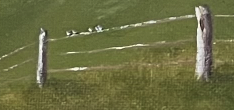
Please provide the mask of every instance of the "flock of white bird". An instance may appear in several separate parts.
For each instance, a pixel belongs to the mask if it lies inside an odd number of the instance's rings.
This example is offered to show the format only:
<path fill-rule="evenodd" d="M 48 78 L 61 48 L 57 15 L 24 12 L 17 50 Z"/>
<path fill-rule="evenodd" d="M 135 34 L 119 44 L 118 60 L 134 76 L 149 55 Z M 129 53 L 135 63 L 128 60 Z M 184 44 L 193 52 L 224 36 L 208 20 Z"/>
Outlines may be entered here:
<path fill-rule="evenodd" d="M 98 32 L 102 32 L 103 31 L 103 27 L 99 25 L 98 25 L 93 28 L 95 29 L 89 28 L 88 29 L 89 33 L 91 33 L 95 31 Z M 69 30 L 71 31 L 66 31 L 66 35 L 70 37 L 71 37 L 78 34 L 86 34 L 83 32 L 78 32 L 74 30 Z M 88 33 L 87 32 L 87 34 L 88 34 Z"/>

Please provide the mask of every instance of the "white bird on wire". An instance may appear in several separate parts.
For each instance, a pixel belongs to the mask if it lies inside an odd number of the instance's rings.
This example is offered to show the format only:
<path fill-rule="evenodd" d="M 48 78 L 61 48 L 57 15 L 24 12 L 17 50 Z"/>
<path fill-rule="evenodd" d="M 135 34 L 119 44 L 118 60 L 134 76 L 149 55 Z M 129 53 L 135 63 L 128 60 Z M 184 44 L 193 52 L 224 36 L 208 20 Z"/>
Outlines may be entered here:
<path fill-rule="evenodd" d="M 88 31 L 91 32 L 93 31 L 92 28 L 88 28 Z"/>
<path fill-rule="evenodd" d="M 72 30 L 72 34 L 78 34 L 80 33 L 74 30 Z"/>
<path fill-rule="evenodd" d="M 98 25 L 95 27 L 95 30 L 98 32 L 102 32 L 103 28 L 102 26 Z"/>
<path fill-rule="evenodd" d="M 71 31 L 66 31 L 66 35 L 69 36 L 70 36 L 74 33 Z"/>

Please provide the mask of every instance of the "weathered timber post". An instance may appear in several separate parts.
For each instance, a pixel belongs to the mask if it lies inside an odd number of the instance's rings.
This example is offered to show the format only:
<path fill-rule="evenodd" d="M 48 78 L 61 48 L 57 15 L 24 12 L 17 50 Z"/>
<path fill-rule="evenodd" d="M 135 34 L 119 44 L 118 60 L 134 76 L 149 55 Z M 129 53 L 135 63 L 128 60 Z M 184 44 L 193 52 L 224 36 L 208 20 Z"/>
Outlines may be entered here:
<path fill-rule="evenodd" d="M 46 80 L 47 76 L 47 31 L 42 28 L 41 27 L 39 38 L 39 51 L 38 60 L 37 75 L 37 83 L 38 83 L 40 88 L 42 88 Z"/>
<path fill-rule="evenodd" d="M 197 80 L 204 80 L 209 81 L 209 77 L 211 76 L 212 60 L 212 45 L 213 33 L 212 20 L 211 11 L 210 11 L 208 6 L 204 5 L 206 6 L 203 6 L 195 7 L 195 10 L 198 24 L 197 31 L 197 52 L 196 63 L 196 67 L 195 74 L 197 78 Z"/>

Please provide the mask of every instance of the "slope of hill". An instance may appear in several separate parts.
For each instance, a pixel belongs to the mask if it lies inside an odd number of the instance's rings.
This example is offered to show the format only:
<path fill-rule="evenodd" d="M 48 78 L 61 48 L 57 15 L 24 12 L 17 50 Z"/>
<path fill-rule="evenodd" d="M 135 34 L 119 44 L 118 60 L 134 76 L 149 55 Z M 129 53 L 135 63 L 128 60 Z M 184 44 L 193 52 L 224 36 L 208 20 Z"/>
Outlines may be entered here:
<path fill-rule="evenodd" d="M 50 39 L 57 39 L 66 37 L 65 31 L 73 29 L 79 31 L 87 31 L 88 28 L 99 24 L 106 28 L 118 27 L 120 26 L 152 20 L 156 20 L 174 16 L 178 16 L 194 14 L 194 7 L 205 3 L 209 5 L 214 14 L 233 14 L 233 5 L 234 1 L 228 0 L 205 1 L 201 0 L 176 0 L 172 2 L 171 0 L 150 0 L 146 1 L 138 0 L 51 0 L 46 1 L 42 0 L 1 0 L 0 15 L 0 38 L 0 104 L 0 110 L 11 109 L 79 109 L 83 110 L 90 109 L 124 109 L 128 110 L 145 109 L 177 109 L 181 110 L 184 109 L 195 110 L 200 109 L 221 110 L 228 110 L 233 108 L 234 95 L 231 93 L 234 89 L 231 84 L 234 82 L 234 70 L 233 42 L 227 40 L 233 38 L 233 18 L 214 18 L 214 57 L 215 62 L 213 70 L 214 74 L 210 82 L 206 83 L 196 81 L 194 77 L 194 73 L 196 49 L 196 19 L 187 19 L 150 25 L 141 27 L 116 30 L 79 37 L 68 38 L 49 43 L 48 63 L 49 71 L 48 81 L 43 89 L 39 89 L 36 83 L 35 79 L 37 60 L 38 39 L 39 29 L 42 27 L 48 30 Z M 73 67 L 88 67 L 88 69 L 83 71 L 69 71 L 65 69 Z M 148 45 L 122 49 L 107 49 L 109 48 L 135 45 L 142 44 Z M 85 52 L 81 53 L 64 55 L 67 52 Z M 88 53 L 88 51 L 98 51 L 92 53 Z"/>

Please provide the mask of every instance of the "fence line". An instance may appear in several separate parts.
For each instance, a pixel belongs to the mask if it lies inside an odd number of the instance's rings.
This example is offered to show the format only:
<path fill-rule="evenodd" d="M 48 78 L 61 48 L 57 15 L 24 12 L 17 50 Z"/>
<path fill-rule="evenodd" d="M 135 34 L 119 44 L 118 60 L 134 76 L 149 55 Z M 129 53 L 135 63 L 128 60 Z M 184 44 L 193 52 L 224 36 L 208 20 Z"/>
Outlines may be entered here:
<path fill-rule="evenodd" d="M 2 70 L 5 72 L 6 72 L 15 68 L 29 62 L 33 60 L 31 59 L 27 59 L 29 60 L 26 60 L 18 64 L 16 64 L 12 66 Z"/>
<path fill-rule="evenodd" d="M 216 40 L 216 42 L 223 42 L 230 43 L 234 42 L 234 39 L 230 39 L 228 40 Z"/>
<path fill-rule="evenodd" d="M 215 15 L 215 17 L 234 17 L 234 15 Z"/>
<path fill-rule="evenodd" d="M 139 47 L 149 46 L 149 44 L 136 44 L 132 45 L 126 46 L 117 47 L 113 47 L 101 49 L 94 50 L 88 51 L 84 51 L 70 52 L 62 53 L 61 55 L 75 54 L 84 53 L 95 53 L 109 50 L 120 50 L 128 48 Z"/>
<path fill-rule="evenodd" d="M 79 54 L 88 54 L 101 52 L 111 50 L 120 50 L 130 48 L 139 47 L 143 47 L 152 46 L 149 44 L 135 44 L 127 46 L 112 47 L 100 49 L 91 50 L 87 51 L 73 51 L 61 53 L 60 55 L 64 55 Z M 215 44 L 218 42 L 221 42 L 230 43 L 234 42 L 234 38 L 233 40 L 231 39 L 229 40 L 214 40 L 216 41 L 212 43 Z M 166 43 L 166 41 L 160 41 L 155 43 L 160 44 Z M 169 43 L 175 43 L 173 42 L 167 42 Z M 177 40 L 176 42 L 178 42 Z"/>
<path fill-rule="evenodd" d="M 111 50 L 120 50 L 130 48 L 139 47 L 143 47 L 152 46 L 149 44 L 135 44 L 127 46 L 112 47 L 100 49 L 91 50 L 87 51 L 73 51 L 61 53 L 60 55 L 64 55 L 77 54 L 86 54 L 95 53 Z M 215 44 L 218 42 L 221 42 L 230 43 L 234 42 L 234 39 L 229 39 L 231 40 L 214 40 L 216 41 L 212 43 Z M 166 43 L 166 41 L 158 41 L 160 42 L 156 42 L 156 44 L 162 44 Z M 181 40 L 173 42 L 167 42 L 169 43 L 176 43 L 180 41 Z M 191 41 L 189 40 L 184 40 L 187 41 Z M 154 44 L 155 46 L 155 43 Z"/>
<path fill-rule="evenodd" d="M 71 68 L 59 69 L 49 69 L 49 73 L 63 72 L 70 71 L 77 72 L 75 71 L 79 71 L 94 70 L 106 70 L 113 69 L 111 70 L 115 69 L 119 69 L 127 66 L 124 64 L 120 64 L 122 65 L 112 65 L 98 66 L 83 67 L 75 67 Z"/>
<path fill-rule="evenodd" d="M 120 30 L 130 28 L 136 27 L 145 26 L 152 24 L 162 23 L 169 22 L 177 20 L 181 20 L 186 19 L 193 18 L 196 16 L 194 15 L 183 15 L 185 16 L 174 17 L 170 17 L 158 20 L 151 20 L 139 23 L 138 23 L 127 25 L 116 27 L 114 27 L 109 29 L 105 29 L 101 32 L 103 32 L 111 30 Z M 0 61 L 5 58 L 10 56 L 11 55 L 21 51 L 22 50 L 34 44 L 36 44 L 34 43 L 36 42 L 32 43 L 28 45 L 24 46 L 13 51 L 0 57 Z M 80 35 L 71 36 L 73 37 L 84 36 L 97 33 L 101 33 L 99 32 L 91 32 L 93 33 L 87 32 L 81 32 Z M 67 36 L 65 37 L 64 37 L 56 39 L 50 39 L 47 41 L 55 41 L 69 38 L 71 38 Z M 234 17 L 234 15 L 215 15 L 215 17 Z"/>
<path fill-rule="evenodd" d="M 133 24 L 125 25 L 117 27 L 113 27 L 108 29 L 104 29 L 103 31 L 99 32 L 81 32 L 80 34 L 76 34 L 72 36 L 71 37 L 76 37 L 81 36 L 79 37 L 83 36 L 97 33 L 100 33 L 113 30 L 119 30 L 131 28 L 136 27 L 140 27 L 149 25 L 153 24 L 157 24 L 169 22 L 177 20 L 180 20 L 193 18 L 196 16 L 194 15 L 183 15 L 185 16 L 171 17 L 170 17 L 158 20 L 151 20 L 143 22 Z M 65 39 L 70 38 L 69 36 L 65 36 L 67 37 L 64 37 L 56 39 L 49 39 L 49 41 L 54 41 L 61 40 Z M 215 15 L 215 17 L 234 17 L 234 15 Z"/>
<path fill-rule="evenodd" d="M 26 48 L 36 43 L 32 43 L 32 44 L 27 45 L 14 50 L 14 51 L 11 52 L 0 57 L 0 61 L 5 58 L 10 56 Z"/>
<path fill-rule="evenodd" d="M 74 68 L 61 69 L 50 69 L 49 71 L 50 73 L 59 72 L 72 71 L 82 71 L 90 69 L 87 67 L 72 67 Z"/>
<path fill-rule="evenodd" d="M 173 21 L 178 20 L 188 19 L 193 18 L 196 16 L 194 15 L 183 15 L 185 16 L 174 17 L 170 17 L 158 20 L 151 20 L 143 22 L 133 24 L 125 25 L 117 27 L 114 27 L 102 30 L 103 31 L 95 32 L 80 32 L 79 34 L 75 34 L 71 36 L 68 36 L 56 39 L 49 39 L 49 41 L 54 41 L 61 40 L 74 37 L 80 37 L 93 34 L 98 33 L 106 32 L 109 31 L 114 30 L 112 31 L 117 30 L 121 30 L 131 28 L 137 27 L 141 27 L 150 25 L 155 24 L 159 24 Z"/>
<path fill-rule="evenodd" d="M 109 50 L 107 49 L 112 50 L 110 48 L 114 48 L 113 49 L 115 48 L 113 47 L 102 49 L 100 49 L 88 51 L 72 52 L 70 53 L 68 52 L 60 54 L 63 55 L 74 54 L 85 53 L 93 53 L 105 51 Z M 49 71 L 49 72 L 53 72 L 66 71 L 80 71 L 90 69 L 87 67 L 73 67 L 75 68 L 62 69 L 52 70 L 54 69 L 50 70 Z M 24 64 L 32 61 L 32 59 L 28 59 L 30 60 L 23 61 L 22 63 L 16 64 L 8 68 L 2 70 L 4 71 L 5 71 L 5 72 L 13 69 Z M 234 41 L 234 39 L 229 39 L 231 40 L 217 40 L 213 43 L 216 44 L 218 42 L 222 42 L 233 43 Z M 117 50 L 126 49 L 123 47 L 133 48 L 134 46 L 134 45 L 130 45 L 130 46 L 117 47 L 116 46 Z M 135 47 L 142 47 L 143 45 L 147 46 L 151 46 L 148 44 L 136 44 L 135 43 Z M 162 42 L 156 42 L 159 43 L 165 43 L 165 41 L 160 41 Z M 130 47 L 131 46 L 133 47 Z M 99 50 L 101 51 L 98 51 Z"/>

